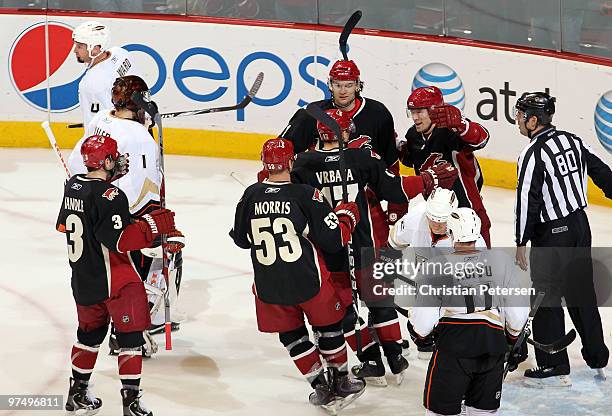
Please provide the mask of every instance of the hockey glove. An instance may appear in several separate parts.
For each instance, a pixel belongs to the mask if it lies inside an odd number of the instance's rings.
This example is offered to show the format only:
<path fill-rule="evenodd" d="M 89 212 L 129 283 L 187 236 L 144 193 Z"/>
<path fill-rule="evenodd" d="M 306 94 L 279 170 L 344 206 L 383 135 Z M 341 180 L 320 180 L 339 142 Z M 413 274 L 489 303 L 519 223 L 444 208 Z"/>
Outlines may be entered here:
<path fill-rule="evenodd" d="M 507 355 L 508 369 L 509 372 L 515 371 L 518 367 L 518 365 L 526 360 L 528 356 L 527 342 L 523 342 L 519 348 L 514 348 L 518 337 L 513 336 L 506 332 L 506 339 L 508 343 L 510 349 Z M 525 340 L 530 336 L 530 330 L 526 334 Z"/>
<path fill-rule="evenodd" d="M 175 229 L 175 230 L 169 232 L 167 238 L 167 251 L 172 254 L 175 254 L 182 250 L 185 246 L 185 238 L 181 231 Z"/>
<path fill-rule="evenodd" d="M 127 154 L 120 155 L 116 162 L 112 172 L 112 176 L 109 180 L 110 183 L 126 175 L 129 171 L 129 153 L 125 153 Z"/>
<path fill-rule="evenodd" d="M 168 233 L 175 230 L 174 215 L 176 214 L 172 211 L 167 209 L 158 209 L 142 216 L 140 220 L 136 223 L 149 241 L 153 241 L 158 235 Z"/>
<path fill-rule="evenodd" d="M 445 104 L 443 105 L 434 107 L 428 110 L 429 116 L 432 123 L 441 128 L 448 128 L 457 133 L 463 133 L 466 129 L 467 125 L 460 110 L 456 107 L 452 105 Z"/>
<path fill-rule="evenodd" d="M 430 347 L 435 344 L 435 331 L 424 337 L 421 337 L 414 329 L 412 324 L 409 319 L 407 322 L 407 328 L 409 333 L 412 340 L 419 349 L 426 349 Z"/>
<path fill-rule="evenodd" d="M 269 178 L 269 172 L 265 166 L 262 170 L 257 173 L 257 181 L 260 182 L 260 183 Z"/>
<path fill-rule="evenodd" d="M 400 204 L 394 203 L 389 202 L 387 211 L 388 223 L 389 225 L 393 225 L 408 212 L 408 203 L 404 203 Z"/>
<path fill-rule="evenodd" d="M 354 230 L 356 226 L 360 220 L 360 215 L 359 210 L 357 204 L 353 202 L 347 203 L 341 203 L 335 208 L 335 212 L 340 222 L 345 227 L 341 227 L 342 235 L 342 239 L 343 245 L 347 243 L 350 239 L 350 236 Z"/>
<path fill-rule="evenodd" d="M 421 172 L 421 177 L 423 181 L 424 188 L 423 193 L 424 198 L 427 199 L 435 187 L 438 187 L 446 189 L 451 189 L 458 175 L 457 170 L 449 163 L 445 161 L 440 161 L 439 163 L 428 169 Z"/>

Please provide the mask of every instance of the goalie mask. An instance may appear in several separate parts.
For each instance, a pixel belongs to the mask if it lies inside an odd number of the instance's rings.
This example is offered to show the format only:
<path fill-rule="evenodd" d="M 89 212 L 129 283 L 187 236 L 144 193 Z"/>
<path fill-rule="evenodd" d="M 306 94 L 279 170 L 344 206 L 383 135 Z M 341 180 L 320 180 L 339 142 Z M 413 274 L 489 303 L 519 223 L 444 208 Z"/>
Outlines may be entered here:
<path fill-rule="evenodd" d="M 263 146 L 261 154 L 261 159 L 264 164 L 266 169 L 272 173 L 276 173 L 285 170 L 290 169 L 290 161 L 295 160 L 294 151 L 294 147 L 291 141 L 281 138 L 274 138 L 266 141 Z"/>
<path fill-rule="evenodd" d="M 130 75 L 118 78 L 114 82 L 112 89 L 112 102 L 116 110 L 127 109 L 137 114 L 135 120 L 145 125 L 147 121 L 147 117 L 145 111 L 139 108 L 136 103 L 132 100 L 132 95 L 136 92 L 142 92 L 145 101 L 150 101 L 150 92 L 148 87 L 144 80 L 138 76 L 134 75 Z"/>
<path fill-rule="evenodd" d="M 448 218 L 447 223 L 448 232 L 454 242 L 475 242 L 479 238 L 481 227 L 481 220 L 471 208 L 462 207 L 454 210 Z"/>
<path fill-rule="evenodd" d="M 75 28 L 72 34 L 73 41 L 87 45 L 89 57 L 93 59 L 96 55 L 92 55 L 92 51 L 96 45 L 100 47 L 100 53 L 104 52 L 108 48 L 110 39 L 110 29 L 105 25 L 96 21 L 89 21 L 84 23 L 83 23 Z"/>
<path fill-rule="evenodd" d="M 337 122 L 343 132 L 348 131 L 350 135 L 356 132 L 356 128 L 354 123 L 351 117 L 346 113 L 338 109 L 329 109 L 324 112 Z M 327 142 L 336 141 L 337 139 L 332 129 L 327 126 L 323 123 L 317 120 L 317 128 L 321 141 Z"/>
<path fill-rule="evenodd" d="M 447 222 L 448 218 L 454 210 L 458 209 L 458 200 L 453 190 L 451 190 L 437 187 L 433 190 L 426 202 L 426 211 L 425 213 L 428 219 L 435 222 L 443 223 Z"/>

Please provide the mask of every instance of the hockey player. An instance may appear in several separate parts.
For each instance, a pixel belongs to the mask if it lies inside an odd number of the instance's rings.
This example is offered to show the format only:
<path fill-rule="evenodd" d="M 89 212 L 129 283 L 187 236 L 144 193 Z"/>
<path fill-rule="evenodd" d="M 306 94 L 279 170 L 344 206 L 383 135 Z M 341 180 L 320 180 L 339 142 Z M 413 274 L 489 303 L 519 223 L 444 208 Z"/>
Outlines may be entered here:
<path fill-rule="evenodd" d="M 407 101 L 407 109 L 408 117 L 412 118 L 414 124 L 405 134 L 406 142 L 402 155 L 402 163 L 415 169 L 417 174 L 439 160 L 445 160 L 452 164 L 458 171 L 459 180 L 455 182 L 453 189 L 459 201 L 459 207 L 472 207 L 480 218 L 482 225 L 481 234 L 490 249 L 490 222 L 480 194 L 483 178 L 478 162 L 474 155 L 474 151 L 484 148 L 488 142 L 489 133 L 482 125 L 463 117 L 460 110 L 452 105 L 444 103 L 441 91 L 436 86 L 416 88 L 410 95 Z"/>
<path fill-rule="evenodd" d="M 364 84 L 360 77 L 360 70 L 352 60 L 338 60 L 333 65 L 329 73 L 328 87 L 332 97 L 316 103 L 323 109 L 338 109 L 354 120 L 355 128 L 351 135 L 351 140 L 360 137 L 360 142 L 352 145 L 358 147 L 364 145 L 364 138 L 369 138 L 367 143 L 376 153 L 380 155 L 389 170 L 399 176 L 399 154 L 396 143 L 397 135 L 395 131 L 392 115 L 383 103 L 361 95 Z M 317 123 L 304 109 L 299 109 L 293 116 L 281 136 L 292 141 L 296 149 L 296 154 L 313 147 L 318 136 Z M 387 215 L 384 214 L 373 194 L 368 195 L 374 222 L 386 219 L 392 224 L 408 210 L 407 204 L 388 203 Z"/>
<path fill-rule="evenodd" d="M 250 250 L 254 271 L 254 292 L 258 327 L 261 332 L 279 333 L 280 341 L 287 349 L 295 364 L 314 389 L 309 400 L 313 405 L 339 409 L 364 392 L 365 382 L 351 379 L 348 374 L 346 349 L 342 332 L 343 312 L 340 299 L 331 281 L 328 269 L 322 255 L 322 251 L 337 252 L 345 245 L 359 220 L 359 211 L 354 203 L 341 204 L 333 211 L 319 190 L 307 185 L 290 183 L 290 172 L 294 159 L 293 146 L 287 139 L 269 139 L 263 146 L 262 161 L 271 175 L 268 180 L 248 186 L 236 207 L 235 222 L 230 235 L 239 247 Z M 318 337 L 318 348 L 310 341 L 308 331 L 304 323 L 305 315 Z M 321 358 L 327 363 L 330 379 L 326 380 Z"/>
<path fill-rule="evenodd" d="M 86 129 L 86 135 L 94 134 L 113 137 L 118 143 L 119 151 L 127 157 L 130 165 L 129 173 L 114 182 L 127 196 L 132 214 L 136 219 L 160 206 L 160 189 L 162 180 L 159 169 L 159 150 L 157 144 L 148 131 L 150 120 L 143 110 L 138 108 L 131 98 L 132 94 L 137 91 L 148 94 L 148 86 L 139 76 L 131 75 L 116 79 L 111 92 L 114 108 L 105 110 L 96 114 Z M 152 333 L 161 332 L 165 318 L 163 307 L 163 292 L 166 288 L 166 282 L 162 275 L 162 259 L 161 246 L 157 243 L 155 248 L 131 253 L 134 262 L 145 281 L 152 309 Z M 170 289 L 170 299 L 172 308 L 173 329 L 178 330 L 180 313 L 175 310 L 176 299 L 179 288 L 175 281 L 180 282 L 175 276 L 181 276 L 181 260 L 180 251 L 184 245 L 184 236 L 178 231 L 173 231 L 168 237 L 168 252 L 174 255 L 170 269 L 172 275 Z M 68 164 L 72 173 L 81 173 L 86 169 L 78 152 L 83 138 L 75 147 L 68 160 Z M 152 342 L 145 348 L 148 356 L 157 350 L 152 339 L 146 338 Z"/>
<path fill-rule="evenodd" d="M 428 368 L 424 390 L 423 401 L 428 415 L 461 415 L 462 400 L 465 401 L 467 415 L 496 415 L 500 404 L 504 369 L 505 355 L 508 351 L 508 344 L 513 345 L 528 317 L 528 297 L 493 295 L 477 290 L 456 295 L 420 294 L 433 292 L 419 289 L 411 321 L 417 335 L 424 338 L 435 332 L 436 338 L 436 347 Z M 433 288 L 448 287 L 470 290 L 486 285 L 490 288 L 508 288 L 515 283 L 514 278 L 515 267 L 509 256 L 477 248 L 476 244 L 481 228 L 480 219 L 471 208 L 458 208 L 449 216 L 447 224 L 454 249 L 453 253 L 430 260 L 444 264 L 444 270 L 453 270 L 455 274 L 445 277 L 441 282 L 439 276 L 417 276 L 417 285 L 428 285 Z M 515 369 L 519 362 L 526 357 L 513 357 L 510 368 Z"/>
<path fill-rule="evenodd" d="M 78 323 L 77 340 L 71 351 L 72 373 L 67 400 L 65 407 L 68 412 L 82 414 L 96 414 L 103 402 L 89 393 L 88 384 L 97 358 L 99 347 L 106 336 L 111 316 L 115 323 L 119 352 L 118 360 L 124 416 L 152 416 L 141 401 L 140 378 L 142 366 L 142 347 L 145 343 L 143 332 L 150 326 L 150 317 L 144 285 L 129 256 L 129 252 L 150 246 L 156 237 L 175 230 L 173 212 L 168 210 L 155 210 L 133 223 L 127 198 L 124 192 L 110 183 L 125 167 L 113 138 L 94 135 L 86 139 L 81 147 L 82 159 L 89 173 L 75 175 L 66 184 L 62 203 L 57 222 L 57 230 L 66 233 L 69 263 L 72 269 L 71 285 L 77 308 Z"/>
<path fill-rule="evenodd" d="M 83 126 L 87 127 L 93 116 L 101 110 L 114 107 L 111 98 L 111 88 L 116 78 L 136 74 L 134 62 L 128 51 L 119 47 L 109 47 L 110 39 L 110 29 L 104 24 L 94 21 L 88 21 L 74 28 L 72 36 L 74 43 L 74 52 L 78 62 L 87 64 L 87 69 L 79 83 L 78 90 L 79 102 L 83 115 Z"/>
<path fill-rule="evenodd" d="M 375 259 L 373 228 L 365 189 L 371 189 L 378 198 L 397 203 L 406 203 L 421 192 L 430 193 L 434 186 L 450 187 L 456 178 L 456 172 L 449 164 L 437 165 L 415 177 L 405 177 L 395 176 L 386 169 L 386 165 L 374 151 L 360 148 L 348 148 L 345 153 L 347 187 L 350 201 L 357 203 L 362 218 L 353 235 L 353 243 L 360 295 L 368 304 L 373 324 L 392 372 L 399 375 L 407 368 L 408 362 L 401 355 L 401 333 L 395 309 L 385 304 L 382 298 L 373 298 L 371 288 L 373 282 L 367 275 Z M 321 143 L 314 150 L 298 154 L 292 174 L 292 181 L 309 184 L 321 190 L 332 207 L 341 202 L 342 188 L 339 167 L 338 139 L 330 129 L 321 123 L 316 123 Z M 341 292 L 346 313 L 343 326 L 348 344 L 356 351 L 355 326 L 357 318 L 353 309 L 346 254 L 331 259 L 327 257 L 329 266 L 334 273 L 335 283 Z M 360 320 L 360 331 L 363 348 L 359 357 L 363 364 L 352 369 L 357 377 L 366 377 L 372 384 L 386 386 L 385 368 L 382 362 L 379 345 L 374 341 Z M 343 132 L 343 140 L 348 141 L 352 123 L 340 110 L 330 109 L 325 112 L 338 122 Z"/>

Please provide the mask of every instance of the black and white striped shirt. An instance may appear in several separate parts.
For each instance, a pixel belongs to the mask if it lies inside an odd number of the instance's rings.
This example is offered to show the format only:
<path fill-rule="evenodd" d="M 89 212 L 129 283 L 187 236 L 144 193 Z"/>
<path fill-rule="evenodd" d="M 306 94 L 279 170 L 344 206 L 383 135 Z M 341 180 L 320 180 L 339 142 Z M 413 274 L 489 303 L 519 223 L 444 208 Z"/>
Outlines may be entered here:
<path fill-rule="evenodd" d="M 524 246 L 534 236 L 534 227 L 538 224 L 566 217 L 573 212 L 587 207 L 587 175 L 591 177 L 595 184 L 602 189 L 608 198 L 612 198 L 612 172 L 609 166 L 596 155 L 589 146 L 583 143 L 582 139 L 571 133 L 557 130 L 554 126 L 549 126 L 537 133 L 519 156 L 517 170 L 518 177 L 515 212 L 515 234 L 517 246 Z"/>

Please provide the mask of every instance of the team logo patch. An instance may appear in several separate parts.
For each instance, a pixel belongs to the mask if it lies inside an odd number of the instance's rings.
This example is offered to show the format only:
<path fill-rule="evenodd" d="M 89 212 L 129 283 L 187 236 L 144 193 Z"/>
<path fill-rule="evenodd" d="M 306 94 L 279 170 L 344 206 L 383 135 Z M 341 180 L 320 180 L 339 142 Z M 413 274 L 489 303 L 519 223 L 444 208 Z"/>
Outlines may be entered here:
<path fill-rule="evenodd" d="M 63 23 L 50 21 L 45 29 L 45 22 L 38 22 L 24 29 L 15 39 L 9 51 L 8 63 L 9 67 L 9 76 L 14 89 L 27 104 L 40 111 L 49 111 L 56 113 L 69 111 L 79 106 L 78 95 L 78 85 L 85 72 L 85 67 L 77 63 L 73 54 L 72 27 Z M 47 68 L 45 64 L 45 45 L 46 34 L 48 34 L 49 55 L 49 84 L 47 84 Z M 50 103 L 47 102 L 47 89 L 50 85 Z"/>
<path fill-rule="evenodd" d="M 82 187 L 82 185 L 78 183 L 74 183 L 71 187 L 71 189 L 79 191 Z"/>
<path fill-rule="evenodd" d="M 561 227 L 553 228 L 552 231 L 553 234 L 556 234 L 561 233 L 569 230 L 567 226 L 563 226 Z"/>
<path fill-rule="evenodd" d="M 126 324 L 130 322 L 130 320 L 129 315 L 123 315 L 122 318 L 122 322 Z"/>
<path fill-rule="evenodd" d="M 328 156 L 326 157 L 324 162 L 335 162 L 339 161 L 340 158 L 339 155 L 334 155 L 336 156 Z"/>
<path fill-rule="evenodd" d="M 114 200 L 114 199 L 119 193 L 119 192 L 118 188 L 113 187 L 106 190 L 102 195 L 102 196 L 110 201 Z"/>
<path fill-rule="evenodd" d="M 375 158 L 376 159 L 380 160 L 381 158 L 377 153 L 371 150 L 370 151 L 371 157 Z"/>
<path fill-rule="evenodd" d="M 265 192 L 266 194 L 273 193 L 278 193 L 280 190 L 280 188 L 266 188 Z"/>
<path fill-rule="evenodd" d="M 325 202 L 324 201 L 324 198 L 322 193 L 320 190 L 316 189 L 315 190 L 312 199 L 321 203 Z"/>

